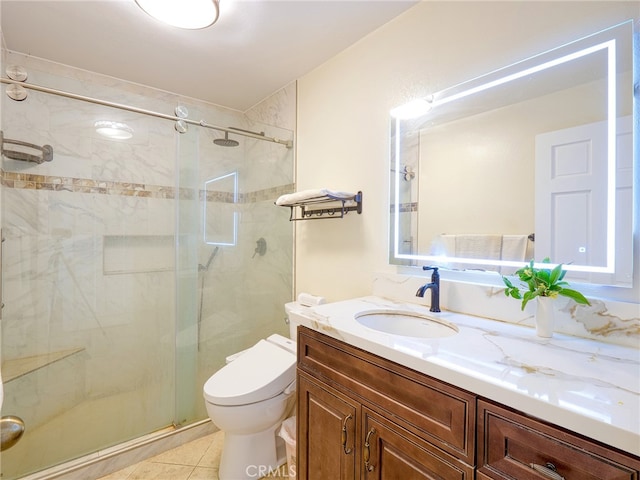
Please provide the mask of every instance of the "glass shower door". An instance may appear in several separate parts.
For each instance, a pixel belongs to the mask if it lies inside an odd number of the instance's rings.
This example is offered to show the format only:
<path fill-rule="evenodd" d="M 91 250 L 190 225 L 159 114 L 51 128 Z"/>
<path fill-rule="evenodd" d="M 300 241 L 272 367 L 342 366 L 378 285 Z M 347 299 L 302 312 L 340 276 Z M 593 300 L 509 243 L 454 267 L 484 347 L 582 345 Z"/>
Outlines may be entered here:
<path fill-rule="evenodd" d="M 197 315 L 198 297 L 198 264 L 199 226 L 201 219 L 198 213 L 200 200 L 198 174 L 198 143 L 200 132 L 197 128 L 191 128 L 177 137 L 176 191 L 176 272 L 177 282 L 175 314 L 175 338 L 176 346 L 175 367 L 175 407 L 174 424 L 184 425 L 199 419 L 195 410 L 196 401 L 201 401 L 202 396 L 196 387 L 198 331 L 199 327 Z"/>
<path fill-rule="evenodd" d="M 154 431 L 173 424 L 175 411 L 175 376 L 176 246 L 174 190 L 176 140 L 172 122 L 38 92 L 32 92 L 24 103 L 4 99 L 1 125 L 4 137 L 53 147 L 53 161 L 39 164 L 2 157 L 3 304 L 2 333 L 2 370 L 5 394 L 3 413 L 20 416 L 26 423 L 26 433 L 17 445 L 2 453 L 2 478 L 17 478 Z M 94 129 L 94 122 L 105 119 L 129 125 L 134 136 L 119 140 L 101 137 Z"/>
<path fill-rule="evenodd" d="M 279 194 L 290 192 L 293 187 L 294 150 L 283 145 L 230 132 L 191 125 L 178 137 L 177 189 L 181 192 L 177 207 L 177 248 L 176 373 L 176 424 L 181 425 L 208 418 L 203 397 L 203 387 L 207 379 L 224 365 L 226 357 L 247 348 L 273 333 L 289 334 L 284 318 L 284 304 L 291 300 L 293 287 L 293 225 L 288 220 L 288 211 L 273 205 Z M 293 132 L 272 126 L 249 121 L 245 115 L 213 107 L 185 105 L 190 118 L 213 118 L 218 124 L 229 125 L 281 139 L 293 139 Z"/>

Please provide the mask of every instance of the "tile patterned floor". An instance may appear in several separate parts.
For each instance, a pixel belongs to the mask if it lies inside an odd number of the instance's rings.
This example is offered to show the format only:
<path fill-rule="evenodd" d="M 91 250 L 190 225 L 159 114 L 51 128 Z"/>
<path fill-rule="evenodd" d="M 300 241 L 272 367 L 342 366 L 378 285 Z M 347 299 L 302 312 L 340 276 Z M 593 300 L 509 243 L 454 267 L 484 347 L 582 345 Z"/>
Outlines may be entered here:
<path fill-rule="evenodd" d="M 218 432 L 193 441 L 179 447 L 156 456 L 99 479 L 97 480 L 219 480 L 218 473 L 218 468 L 223 439 L 223 432 Z M 286 464 L 267 478 L 276 478 L 286 479 Z"/>

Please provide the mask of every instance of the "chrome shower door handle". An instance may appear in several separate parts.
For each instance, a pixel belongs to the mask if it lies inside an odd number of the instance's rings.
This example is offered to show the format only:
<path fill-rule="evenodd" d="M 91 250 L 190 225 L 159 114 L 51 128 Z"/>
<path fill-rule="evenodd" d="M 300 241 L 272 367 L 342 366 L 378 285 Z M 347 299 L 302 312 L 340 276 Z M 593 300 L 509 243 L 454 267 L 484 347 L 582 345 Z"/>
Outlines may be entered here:
<path fill-rule="evenodd" d="M 2 416 L 0 419 L 0 450 L 4 451 L 15 445 L 20 439 L 24 433 L 25 429 L 25 425 L 22 419 L 16 416 L 12 416 Z"/>

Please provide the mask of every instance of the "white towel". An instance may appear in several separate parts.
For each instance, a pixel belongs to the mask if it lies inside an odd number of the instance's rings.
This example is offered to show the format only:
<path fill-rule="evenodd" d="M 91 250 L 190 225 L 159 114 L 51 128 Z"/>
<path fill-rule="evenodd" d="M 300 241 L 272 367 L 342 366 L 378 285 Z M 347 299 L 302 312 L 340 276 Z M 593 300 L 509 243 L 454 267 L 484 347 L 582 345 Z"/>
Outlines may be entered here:
<path fill-rule="evenodd" d="M 322 189 L 310 189 L 283 195 L 278 198 L 275 203 L 279 206 L 291 206 L 304 201 L 316 201 L 324 199 L 345 200 L 352 200 L 356 197 L 354 193 L 335 191 L 324 188 Z"/>
<path fill-rule="evenodd" d="M 329 209 L 339 209 L 343 207 L 352 207 L 357 206 L 357 202 L 353 200 L 343 200 L 337 201 L 324 201 L 321 203 L 311 203 L 305 206 L 306 210 L 311 211 Z M 322 198 L 327 198 L 326 196 Z"/>
<path fill-rule="evenodd" d="M 455 235 L 442 234 L 436 236 L 432 242 L 431 247 L 430 255 L 439 256 L 443 256 L 454 257 L 456 254 L 456 248 Z"/>
<path fill-rule="evenodd" d="M 502 244 L 502 252 L 501 259 L 509 261 L 526 261 L 526 256 L 528 241 L 527 235 L 503 235 Z"/>
<path fill-rule="evenodd" d="M 527 235 L 503 235 L 502 252 L 502 260 L 509 261 L 522 261 L 523 265 L 532 254 L 529 250 L 531 242 L 529 240 Z M 521 267 L 501 267 L 498 271 L 503 275 L 512 275 Z"/>
<path fill-rule="evenodd" d="M 456 257 L 467 258 L 482 258 L 486 259 L 499 260 L 501 257 L 502 239 L 502 235 L 480 234 L 474 235 L 456 235 Z"/>

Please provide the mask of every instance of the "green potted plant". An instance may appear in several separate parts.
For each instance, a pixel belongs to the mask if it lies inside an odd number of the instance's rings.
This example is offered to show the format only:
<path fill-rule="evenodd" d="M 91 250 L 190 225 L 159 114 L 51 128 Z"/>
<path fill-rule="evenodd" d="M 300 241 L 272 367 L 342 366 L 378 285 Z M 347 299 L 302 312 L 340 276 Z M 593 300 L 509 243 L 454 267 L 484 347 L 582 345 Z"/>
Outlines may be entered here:
<path fill-rule="evenodd" d="M 528 301 L 538 297 L 538 309 L 536 313 L 536 328 L 539 336 L 551 338 L 553 330 L 553 308 L 550 301 L 560 295 L 573 299 L 578 304 L 591 305 L 585 296 L 576 290 L 568 288 L 569 284 L 563 280 L 566 273 L 561 263 L 552 268 L 534 268 L 534 260 L 530 260 L 529 264 L 517 270 L 515 274 L 526 288 L 523 294 L 506 276 L 502 276 L 503 281 L 506 286 L 505 295 L 522 301 L 521 307 L 523 311 Z M 551 260 L 547 257 L 541 262 L 549 264 Z"/>

